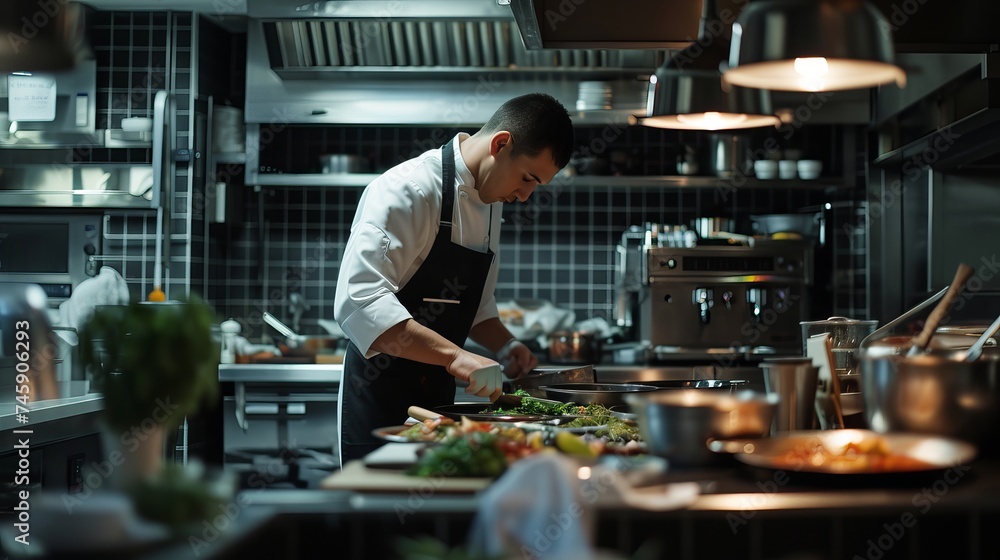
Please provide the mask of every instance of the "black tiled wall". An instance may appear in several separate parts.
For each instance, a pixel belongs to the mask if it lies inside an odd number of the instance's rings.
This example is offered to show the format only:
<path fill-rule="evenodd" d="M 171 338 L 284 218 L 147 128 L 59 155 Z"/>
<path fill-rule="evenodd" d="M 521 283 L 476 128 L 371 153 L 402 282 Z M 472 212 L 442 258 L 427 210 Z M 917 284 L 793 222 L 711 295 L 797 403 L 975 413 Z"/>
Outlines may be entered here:
<path fill-rule="evenodd" d="M 683 224 L 703 215 L 736 217 L 740 231 L 749 233 L 749 216 L 760 213 L 791 212 L 833 198 L 816 189 L 790 188 L 749 189 L 733 192 L 709 189 L 610 186 L 575 186 L 571 178 L 565 184 L 540 188 L 527 203 L 504 204 L 504 225 L 501 238 L 501 271 L 497 289 L 498 301 L 524 298 L 549 300 L 576 313 L 578 319 L 610 316 L 614 289 L 614 248 L 626 228 L 649 221 Z M 225 227 L 213 234 L 210 297 L 221 313 L 241 320 L 254 336 L 271 330 L 260 322 L 260 314 L 266 310 L 290 321 L 288 294 L 300 291 L 312 307 L 303 316 L 301 330 L 308 334 L 321 333 L 315 319 L 332 319 L 334 293 L 339 264 L 362 188 L 342 187 L 312 188 L 267 186 L 258 193 L 247 192 L 241 223 Z M 371 171 L 381 171 L 422 151 L 458 131 L 415 127 L 362 127 L 326 128 L 288 127 L 261 151 L 261 166 L 273 172 L 300 173 L 319 172 L 319 155 L 326 153 L 350 153 L 367 157 Z M 621 172 L 647 175 L 670 174 L 683 144 L 705 142 L 704 137 L 627 127 L 614 147 L 636 162 Z M 601 129 L 578 129 L 577 136 L 582 146 L 601 133 Z M 827 135 L 835 142 L 837 131 L 830 130 L 813 133 Z M 832 156 L 827 167 L 839 171 Z"/>

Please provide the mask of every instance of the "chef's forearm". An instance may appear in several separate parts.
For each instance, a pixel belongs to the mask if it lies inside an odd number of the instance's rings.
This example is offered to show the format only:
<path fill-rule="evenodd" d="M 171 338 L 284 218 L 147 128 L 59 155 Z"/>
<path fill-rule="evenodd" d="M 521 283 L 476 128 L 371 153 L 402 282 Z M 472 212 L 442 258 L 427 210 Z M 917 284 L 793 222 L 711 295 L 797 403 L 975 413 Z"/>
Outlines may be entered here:
<path fill-rule="evenodd" d="M 489 319 L 484 320 L 477 324 L 471 329 L 470 336 L 474 341 L 495 353 L 499 351 L 502 347 L 514 337 L 498 318 L 494 317 Z"/>
<path fill-rule="evenodd" d="M 443 366 L 447 366 L 461 349 L 439 334 L 412 319 L 407 319 L 391 327 L 374 340 L 371 346 L 373 350 L 393 356 L 404 358 L 419 362 Z"/>

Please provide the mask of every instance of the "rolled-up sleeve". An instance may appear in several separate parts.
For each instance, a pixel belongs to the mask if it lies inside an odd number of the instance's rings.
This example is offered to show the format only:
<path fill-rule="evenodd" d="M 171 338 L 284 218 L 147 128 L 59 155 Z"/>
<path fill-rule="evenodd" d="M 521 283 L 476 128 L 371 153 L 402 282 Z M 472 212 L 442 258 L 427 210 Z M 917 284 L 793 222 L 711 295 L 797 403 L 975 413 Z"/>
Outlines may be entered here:
<path fill-rule="evenodd" d="M 375 340 L 388 329 L 412 316 L 395 295 L 417 265 L 435 222 L 431 219 L 427 201 L 423 192 L 411 181 L 394 184 L 390 183 L 391 177 L 379 178 L 367 188 L 362 198 L 340 266 L 333 313 L 347 336 L 368 359 L 378 354 L 370 348 Z"/>

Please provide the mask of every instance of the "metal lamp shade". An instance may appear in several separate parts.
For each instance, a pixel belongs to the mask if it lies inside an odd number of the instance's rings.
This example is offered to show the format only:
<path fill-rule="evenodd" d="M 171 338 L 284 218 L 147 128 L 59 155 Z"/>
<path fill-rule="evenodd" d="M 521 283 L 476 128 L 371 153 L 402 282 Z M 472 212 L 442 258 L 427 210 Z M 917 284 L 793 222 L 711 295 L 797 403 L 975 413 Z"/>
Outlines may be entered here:
<path fill-rule="evenodd" d="M 0 72 L 51 72 L 69 70 L 90 54 L 85 38 L 85 6 L 71 2 L 52 2 L 48 5 L 31 0 L 4 0 L 0 5 L 0 34 L 4 39 L 0 43 Z"/>
<path fill-rule="evenodd" d="M 637 123 L 651 127 L 687 130 L 733 130 L 780 125 L 780 120 L 771 112 L 770 93 L 764 90 L 732 88 L 728 92 L 723 90 L 720 72 L 700 70 L 676 71 L 662 67 L 651 78 L 646 117 L 634 119 Z"/>
<path fill-rule="evenodd" d="M 752 2 L 746 6 L 733 26 L 729 68 L 724 71 L 723 80 L 736 86 L 789 91 L 830 91 L 865 88 L 893 82 L 903 88 L 906 78 L 905 72 L 894 64 L 894 50 L 889 24 L 879 10 L 862 0 L 767 0 Z"/>

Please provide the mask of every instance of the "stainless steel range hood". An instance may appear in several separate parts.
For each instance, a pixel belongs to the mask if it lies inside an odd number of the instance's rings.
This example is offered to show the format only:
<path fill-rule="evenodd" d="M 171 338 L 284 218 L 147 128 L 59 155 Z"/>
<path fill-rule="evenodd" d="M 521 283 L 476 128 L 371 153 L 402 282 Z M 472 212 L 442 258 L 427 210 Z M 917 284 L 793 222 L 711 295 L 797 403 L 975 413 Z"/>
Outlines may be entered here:
<path fill-rule="evenodd" d="M 613 82 L 615 118 L 623 124 L 629 115 L 645 106 L 646 79 L 665 54 L 654 50 L 578 50 L 528 51 L 520 40 L 510 9 L 493 1 L 472 2 L 451 0 L 396 2 L 369 0 L 312 3 L 301 7 L 289 2 L 266 3 L 252 0 L 248 5 L 248 50 L 246 122 L 252 124 L 448 124 L 455 126 L 482 124 L 503 101 L 520 94 L 543 90 L 572 108 L 576 105 L 580 81 L 599 80 Z M 609 113 L 589 118 L 607 120 Z M 580 114 L 580 123 L 589 116 Z"/>

